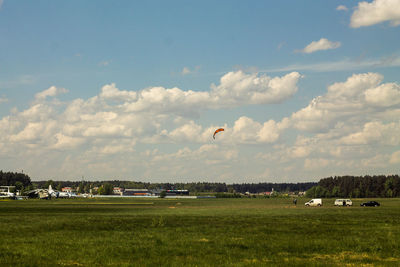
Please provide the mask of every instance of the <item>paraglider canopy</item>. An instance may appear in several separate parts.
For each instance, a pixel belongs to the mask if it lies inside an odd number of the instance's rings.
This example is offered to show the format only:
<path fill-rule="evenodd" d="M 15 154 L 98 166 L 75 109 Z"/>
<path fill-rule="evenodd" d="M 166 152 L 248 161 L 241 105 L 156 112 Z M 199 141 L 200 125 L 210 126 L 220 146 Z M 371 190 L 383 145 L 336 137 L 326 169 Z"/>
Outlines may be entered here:
<path fill-rule="evenodd" d="M 215 139 L 215 135 L 219 132 L 224 131 L 224 129 L 222 128 L 220 128 L 216 130 L 213 135 L 213 139 Z"/>

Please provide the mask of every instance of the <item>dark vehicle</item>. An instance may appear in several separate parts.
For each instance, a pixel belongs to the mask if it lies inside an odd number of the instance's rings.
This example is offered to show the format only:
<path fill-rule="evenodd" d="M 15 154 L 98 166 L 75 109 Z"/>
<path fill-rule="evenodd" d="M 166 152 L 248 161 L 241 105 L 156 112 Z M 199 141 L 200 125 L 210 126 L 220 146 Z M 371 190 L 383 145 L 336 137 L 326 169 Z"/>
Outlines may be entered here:
<path fill-rule="evenodd" d="M 360 206 L 372 206 L 376 207 L 381 205 L 377 202 L 375 201 L 369 201 L 367 202 L 361 203 Z"/>

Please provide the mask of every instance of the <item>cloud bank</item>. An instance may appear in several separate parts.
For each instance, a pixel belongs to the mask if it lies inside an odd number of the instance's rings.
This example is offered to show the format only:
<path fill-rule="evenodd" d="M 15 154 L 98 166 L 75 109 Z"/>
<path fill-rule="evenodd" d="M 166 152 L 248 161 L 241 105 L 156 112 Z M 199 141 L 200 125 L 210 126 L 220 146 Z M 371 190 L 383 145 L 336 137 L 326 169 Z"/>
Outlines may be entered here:
<path fill-rule="evenodd" d="M 254 177 L 259 180 L 266 179 L 299 179 L 312 174 L 318 177 L 330 174 L 339 175 L 338 170 L 345 172 L 394 169 L 399 159 L 400 132 L 400 85 L 396 83 L 385 83 L 383 75 L 376 73 L 353 74 L 344 81 L 331 84 L 322 95 L 316 97 L 306 106 L 279 120 L 258 121 L 248 116 L 241 116 L 222 125 L 202 121 L 205 111 L 224 110 L 251 105 L 264 105 L 281 102 L 290 97 L 297 91 L 297 84 L 301 76 L 297 71 L 278 77 L 236 71 L 223 75 L 218 84 L 212 84 L 209 91 L 195 91 L 176 88 L 151 87 L 138 91 L 119 90 L 114 83 L 103 86 L 98 94 L 86 100 L 77 98 L 71 101 L 62 101 L 57 97 L 69 91 L 53 86 L 36 94 L 35 99 L 29 107 L 22 111 L 15 110 L 0 120 L 0 159 L 4 164 L 29 171 L 37 179 L 49 174 L 61 178 L 88 176 L 99 178 L 145 178 L 153 181 L 184 177 L 188 179 L 215 180 L 238 182 L 240 177 Z M 217 127 L 225 127 L 224 131 L 214 141 L 211 136 Z"/>
<path fill-rule="evenodd" d="M 297 82 L 301 76 L 296 71 L 280 77 L 270 77 L 266 75 L 248 74 L 241 71 L 227 73 L 222 77 L 218 85 L 212 85 L 210 91 L 201 91 L 183 90 L 176 88 L 151 87 L 138 91 L 119 90 L 115 84 L 104 85 L 99 94 L 87 100 L 77 99 L 70 102 L 53 101 L 58 95 L 68 93 L 66 89 L 53 86 L 35 95 L 35 100 L 30 107 L 23 111 L 2 118 L 0 122 L 0 129 L 4 133 L 1 137 L 2 146 L 6 147 L 10 145 L 34 147 L 38 146 L 50 149 L 73 149 L 82 144 L 93 145 L 103 142 L 108 143 L 113 138 L 119 138 L 124 142 L 133 144 L 138 141 L 146 143 L 177 141 L 181 138 L 197 142 L 204 139 L 191 132 L 202 130 L 201 126 L 194 125 L 192 118 L 197 118 L 203 111 L 250 105 L 277 103 L 281 102 L 290 97 L 297 91 Z M 263 126 L 249 120 L 244 121 L 240 119 L 236 128 L 240 129 L 240 123 L 248 124 L 260 131 L 265 127 L 276 127 L 270 123 Z M 260 133 L 259 140 L 272 141 L 275 137 L 268 137 Z M 106 149 L 109 154 L 117 150 Z M 170 131 L 174 124 L 176 128 Z M 191 133 L 188 138 L 183 137 Z"/>

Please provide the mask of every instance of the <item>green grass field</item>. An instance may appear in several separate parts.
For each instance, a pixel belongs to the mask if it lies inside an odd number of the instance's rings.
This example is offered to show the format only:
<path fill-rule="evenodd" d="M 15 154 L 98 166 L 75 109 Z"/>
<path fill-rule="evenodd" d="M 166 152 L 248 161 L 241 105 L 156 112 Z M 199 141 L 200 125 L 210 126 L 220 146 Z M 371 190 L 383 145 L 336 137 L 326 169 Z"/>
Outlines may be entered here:
<path fill-rule="evenodd" d="M 88 199 L 57 199 L 48 201 L 44 200 L 0 201 L 0 235 L 2 239 L 0 243 L 0 266 L 44 266 L 48 265 L 71 266 L 211 266 L 219 265 L 250 266 L 345 266 L 400 266 L 400 199 L 378 199 L 382 207 L 360 207 L 361 199 L 353 199 L 354 207 L 333 207 L 334 199 L 323 199 L 324 207 L 304 207 L 304 202 L 309 199 L 300 199 L 296 207 L 289 199 Z"/>

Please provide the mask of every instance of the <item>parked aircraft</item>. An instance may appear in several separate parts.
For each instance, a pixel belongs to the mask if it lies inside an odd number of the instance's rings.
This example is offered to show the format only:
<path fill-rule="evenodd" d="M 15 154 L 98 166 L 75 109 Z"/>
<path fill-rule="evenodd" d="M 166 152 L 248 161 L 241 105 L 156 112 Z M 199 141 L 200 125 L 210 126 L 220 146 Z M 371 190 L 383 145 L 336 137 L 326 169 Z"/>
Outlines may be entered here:
<path fill-rule="evenodd" d="M 62 192 L 54 190 L 50 184 L 48 189 L 37 189 L 29 191 L 27 194 L 32 197 L 36 196 L 40 198 L 40 199 L 59 198 L 69 198 L 76 197 L 76 195 L 72 193 L 66 192 Z"/>
<path fill-rule="evenodd" d="M 16 186 L 0 186 L 0 188 L 4 188 L 5 189 L 0 189 L 1 190 L 0 193 L 0 198 L 5 199 L 3 198 L 8 198 L 15 199 L 15 193 L 11 192 L 10 193 L 10 188 L 14 188 Z M 5 192 L 5 190 L 7 187 L 7 192 Z"/>
<path fill-rule="evenodd" d="M 53 190 L 51 185 L 49 185 L 48 192 L 49 193 L 51 197 L 60 198 L 67 198 L 76 197 L 76 195 L 72 193 L 68 192 L 62 192 Z"/>
<path fill-rule="evenodd" d="M 26 192 L 26 195 L 31 198 L 39 197 L 41 199 L 49 199 L 51 197 L 47 189 L 36 189 Z"/>

